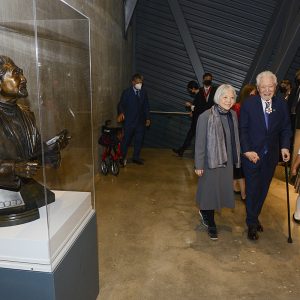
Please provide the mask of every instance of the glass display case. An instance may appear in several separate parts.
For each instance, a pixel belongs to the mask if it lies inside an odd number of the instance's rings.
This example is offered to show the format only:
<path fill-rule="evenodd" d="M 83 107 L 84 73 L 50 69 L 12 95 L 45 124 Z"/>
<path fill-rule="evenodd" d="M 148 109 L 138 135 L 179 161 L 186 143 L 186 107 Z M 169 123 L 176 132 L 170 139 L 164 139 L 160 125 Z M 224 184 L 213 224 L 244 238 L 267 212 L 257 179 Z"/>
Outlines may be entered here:
<path fill-rule="evenodd" d="M 17 136 L 21 145 L 14 143 L 12 147 L 17 149 L 10 151 L 0 149 L 0 163 L 12 162 L 15 167 L 13 175 L 16 180 L 21 179 L 21 188 L 27 189 L 25 199 L 36 203 L 35 217 L 22 220 L 22 215 L 18 220 L 18 213 L 9 215 L 5 220 L 5 205 L 10 205 L 6 200 L 10 189 L 2 185 L 0 191 L 3 206 L 0 210 L 2 221 L 0 229 L 0 267 L 36 271 L 52 272 L 69 250 L 94 214 L 94 184 L 92 127 L 90 59 L 90 28 L 89 19 L 63 1 L 55 0 L 0 0 L 0 55 L 9 57 L 20 69 L 27 81 L 28 97 L 18 97 L 18 112 L 9 116 L 7 125 L 2 125 L 6 116 L 0 117 L 1 145 L 7 140 L 11 142 Z M 39 185 L 39 191 L 27 184 L 27 176 L 17 171 L 17 167 L 23 161 L 38 163 L 38 170 L 29 176 Z M 21 156 L 17 152 L 26 146 L 36 149 L 34 155 Z M 63 146 L 56 141 L 63 137 L 68 141 Z M 31 123 L 23 118 L 31 113 Z M 4 74 L 0 72 L 0 81 L 4 81 Z M 3 96 L 0 101 L 4 102 L 8 99 Z M 28 199 L 34 197 L 38 193 L 37 199 Z M 0 113 L 5 113 L 0 106 Z M 20 113 L 20 109 L 26 113 Z M 19 190 L 13 190 L 20 194 Z"/>

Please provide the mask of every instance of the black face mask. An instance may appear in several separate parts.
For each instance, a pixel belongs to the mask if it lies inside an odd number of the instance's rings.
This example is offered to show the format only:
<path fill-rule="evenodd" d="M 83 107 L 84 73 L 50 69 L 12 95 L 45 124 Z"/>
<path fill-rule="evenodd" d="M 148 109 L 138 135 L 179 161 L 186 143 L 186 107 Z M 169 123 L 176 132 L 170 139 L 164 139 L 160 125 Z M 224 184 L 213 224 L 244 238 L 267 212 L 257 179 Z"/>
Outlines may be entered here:
<path fill-rule="evenodd" d="M 281 87 L 280 85 L 279 90 L 281 93 L 286 93 L 287 92 L 287 88 L 285 87 Z"/>
<path fill-rule="evenodd" d="M 209 86 L 212 84 L 212 80 L 204 80 L 203 83 L 204 85 Z"/>
<path fill-rule="evenodd" d="M 189 96 L 194 96 L 196 94 L 194 92 L 190 91 L 187 92 L 191 95 Z"/>

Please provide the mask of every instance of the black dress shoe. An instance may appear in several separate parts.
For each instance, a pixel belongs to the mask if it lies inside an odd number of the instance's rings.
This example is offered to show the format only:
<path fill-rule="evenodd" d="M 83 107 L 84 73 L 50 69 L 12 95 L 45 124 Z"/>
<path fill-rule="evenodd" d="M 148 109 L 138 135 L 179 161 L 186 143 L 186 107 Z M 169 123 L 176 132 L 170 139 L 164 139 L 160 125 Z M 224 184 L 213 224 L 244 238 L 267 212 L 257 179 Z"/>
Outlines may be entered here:
<path fill-rule="evenodd" d="M 142 159 L 132 159 L 132 162 L 139 165 L 143 165 L 144 163 Z"/>
<path fill-rule="evenodd" d="M 172 149 L 172 151 L 178 155 L 180 157 L 184 156 L 183 155 L 183 153 L 184 151 L 179 148 L 180 149 Z"/>
<path fill-rule="evenodd" d="M 263 226 L 259 223 L 257 226 L 257 231 L 259 232 L 263 232 L 264 231 Z"/>
<path fill-rule="evenodd" d="M 127 160 L 126 159 L 120 158 L 119 163 L 121 167 L 125 167 L 127 163 Z"/>
<path fill-rule="evenodd" d="M 259 239 L 259 235 L 257 233 L 257 229 L 253 227 L 249 227 L 248 230 L 248 239 L 251 240 L 257 240 Z"/>

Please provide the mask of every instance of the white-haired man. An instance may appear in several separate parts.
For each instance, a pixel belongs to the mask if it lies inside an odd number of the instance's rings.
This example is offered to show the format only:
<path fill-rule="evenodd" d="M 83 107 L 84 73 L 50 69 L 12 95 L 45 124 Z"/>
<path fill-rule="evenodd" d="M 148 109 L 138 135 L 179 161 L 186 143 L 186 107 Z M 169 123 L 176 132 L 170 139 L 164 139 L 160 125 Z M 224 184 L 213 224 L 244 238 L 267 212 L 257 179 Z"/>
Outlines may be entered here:
<path fill-rule="evenodd" d="M 246 100 L 241 108 L 240 121 L 240 141 L 243 155 L 242 158 L 242 164 L 246 182 L 246 209 L 247 215 L 246 222 L 248 226 L 248 239 L 257 241 L 258 237 L 257 231 L 262 232 L 263 228 L 258 218 L 262 209 L 278 160 L 279 148 L 281 152 L 284 163 L 290 160 L 290 154 L 289 150 L 291 135 L 291 127 L 287 103 L 281 99 L 274 96 L 276 90 L 277 80 L 276 75 L 269 71 L 264 71 L 257 75 L 256 80 L 257 89 L 259 94 Z"/>

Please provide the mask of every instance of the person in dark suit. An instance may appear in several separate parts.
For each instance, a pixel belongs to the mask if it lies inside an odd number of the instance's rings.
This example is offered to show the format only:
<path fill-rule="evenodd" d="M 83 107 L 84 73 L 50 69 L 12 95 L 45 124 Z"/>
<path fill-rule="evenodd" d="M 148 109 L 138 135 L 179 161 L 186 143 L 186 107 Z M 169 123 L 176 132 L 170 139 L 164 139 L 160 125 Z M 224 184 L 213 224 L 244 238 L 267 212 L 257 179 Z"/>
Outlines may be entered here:
<path fill-rule="evenodd" d="M 288 99 L 288 103 L 291 115 L 293 115 L 292 121 L 292 125 L 295 125 L 296 127 L 296 122 L 295 124 L 297 112 L 299 113 L 300 107 L 300 69 L 296 72 L 295 77 L 295 87 L 292 91 L 289 98 Z M 294 120 L 294 124 L 293 122 Z"/>
<path fill-rule="evenodd" d="M 197 81 L 190 81 L 187 86 L 187 89 L 190 94 L 194 96 L 194 103 L 186 102 L 186 106 L 190 107 L 192 112 L 192 120 L 190 128 L 183 143 L 181 147 L 177 149 L 172 149 L 178 156 L 182 157 L 184 152 L 191 144 L 194 137 L 195 137 L 197 121 L 200 114 L 201 114 L 205 111 L 210 108 L 214 105 L 214 97 L 217 87 L 212 86 L 212 75 L 209 73 L 205 73 L 203 76 L 203 87 L 199 88 Z"/>
<path fill-rule="evenodd" d="M 293 148 L 294 140 L 296 129 L 300 129 L 300 69 L 296 72 L 295 77 L 295 88 L 293 88 L 290 95 L 288 99 L 288 103 L 290 114 L 292 130 L 293 134 L 292 139 L 292 145 L 291 149 Z"/>
<path fill-rule="evenodd" d="M 218 87 L 212 84 L 213 80 L 213 77 L 211 73 L 205 73 L 203 76 L 203 87 L 201 87 L 199 92 L 200 94 L 202 106 L 204 111 L 210 108 L 214 105 L 214 96 L 216 91 Z"/>
<path fill-rule="evenodd" d="M 284 79 L 279 83 L 277 95 L 282 97 L 284 100 L 288 102 L 292 91 L 292 84 L 290 80 L 286 79 Z"/>
<path fill-rule="evenodd" d="M 192 119 L 189 131 L 188 131 L 185 139 L 183 144 L 180 148 L 176 149 L 172 149 L 173 151 L 181 157 L 186 149 L 190 146 L 193 139 L 195 135 L 198 116 L 204 111 L 201 107 L 201 100 L 199 92 L 199 86 L 197 82 L 195 81 L 190 81 L 187 86 L 187 90 L 191 96 L 195 97 L 194 98 L 193 102 L 186 101 L 188 102 L 185 103 L 186 108 L 190 110 L 190 114 Z"/>
<path fill-rule="evenodd" d="M 289 151 L 291 134 L 291 126 L 287 103 L 280 98 L 274 97 L 276 89 L 277 81 L 276 75 L 269 71 L 265 71 L 257 75 L 256 79 L 256 83 L 259 95 L 246 99 L 241 108 L 239 125 L 240 127 L 240 141 L 243 155 L 242 160 L 242 165 L 246 182 L 246 192 L 247 196 L 246 201 L 246 222 L 248 226 L 248 238 L 256 241 L 259 237 L 257 232 L 263 232 L 263 227 L 258 219 L 264 203 L 278 160 L 278 153 L 280 148 L 283 161 L 286 162 L 290 160 L 290 153 Z"/>
<path fill-rule="evenodd" d="M 143 160 L 140 157 L 143 141 L 145 131 L 145 127 L 150 126 L 150 112 L 148 98 L 146 91 L 143 87 L 143 76 L 139 74 L 133 74 L 131 82 L 131 86 L 122 92 L 120 101 L 118 105 L 118 113 L 117 122 L 124 122 L 124 136 L 121 143 L 121 147 L 122 157 L 121 164 L 126 165 L 126 159 L 128 148 L 131 142 L 132 138 L 134 138 L 134 150 L 132 160 L 132 162 L 141 165 L 143 164 Z"/>

